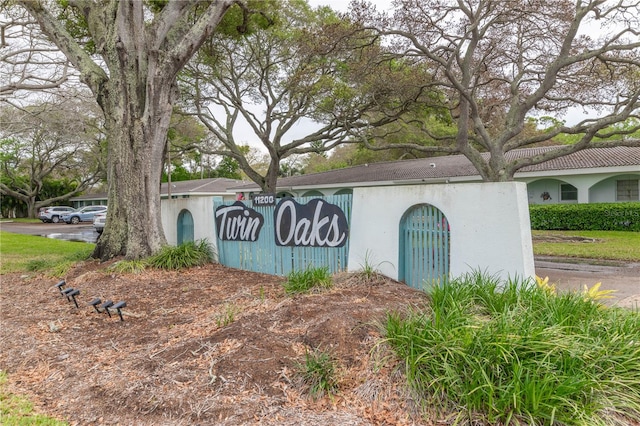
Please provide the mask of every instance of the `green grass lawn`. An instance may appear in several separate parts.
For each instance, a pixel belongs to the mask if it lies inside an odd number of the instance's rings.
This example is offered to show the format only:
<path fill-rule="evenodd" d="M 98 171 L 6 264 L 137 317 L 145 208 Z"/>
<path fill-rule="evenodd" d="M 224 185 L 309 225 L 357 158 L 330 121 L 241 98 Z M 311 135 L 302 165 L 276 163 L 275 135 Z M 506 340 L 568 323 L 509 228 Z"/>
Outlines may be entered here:
<path fill-rule="evenodd" d="M 94 244 L 79 242 L 73 242 L 58 240 L 36 236 L 18 234 L 0 231 L 0 274 L 11 272 L 33 271 L 42 270 L 78 260 L 86 259 L 94 248 Z"/>
<path fill-rule="evenodd" d="M 556 256 L 627 261 L 640 261 L 640 233 L 636 232 L 610 231 L 532 231 L 534 239 L 533 247 L 535 255 Z M 583 242 L 563 240 L 569 237 L 581 237 L 589 239 Z M 536 241 L 538 238 L 557 238 L 557 241 Z"/>

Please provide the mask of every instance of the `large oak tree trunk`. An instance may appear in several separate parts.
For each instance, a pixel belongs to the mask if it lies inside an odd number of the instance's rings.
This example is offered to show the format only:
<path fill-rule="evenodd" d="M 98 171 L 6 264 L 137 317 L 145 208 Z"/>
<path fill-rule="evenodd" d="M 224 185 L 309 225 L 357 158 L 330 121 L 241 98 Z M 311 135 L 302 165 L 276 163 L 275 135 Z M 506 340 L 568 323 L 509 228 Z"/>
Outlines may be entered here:
<path fill-rule="evenodd" d="M 150 104 L 147 113 L 137 110 L 137 102 L 129 97 L 123 95 L 118 103 L 124 106 L 120 114 L 111 114 L 117 119 L 112 121 L 109 130 L 108 161 L 108 192 L 109 206 L 107 220 L 109 224 L 96 246 L 94 257 L 106 259 L 121 255 L 133 259 L 147 256 L 159 250 L 166 242 L 160 218 L 160 197 L 158 189 L 161 179 L 167 128 L 171 115 L 170 105 L 161 108 Z M 150 116 L 156 118 L 152 123 L 149 119 Z M 154 112 L 155 108 L 162 109 Z"/>
<path fill-rule="evenodd" d="M 158 65 L 158 56 L 152 53 L 148 54 L 140 46 L 136 50 L 145 54 L 130 55 L 132 49 L 124 43 L 116 43 L 113 62 L 119 66 L 121 72 L 111 78 L 105 88 L 109 95 L 101 98 L 107 119 L 108 143 L 108 193 L 109 207 L 107 215 L 108 224 L 96 246 L 93 256 L 105 260 L 123 254 L 129 259 L 143 258 L 157 252 L 166 242 L 161 219 L 160 186 L 175 87 L 174 75 L 166 75 Z M 131 39 L 128 43 L 145 43 L 143 36 L 140 40 Z"/>

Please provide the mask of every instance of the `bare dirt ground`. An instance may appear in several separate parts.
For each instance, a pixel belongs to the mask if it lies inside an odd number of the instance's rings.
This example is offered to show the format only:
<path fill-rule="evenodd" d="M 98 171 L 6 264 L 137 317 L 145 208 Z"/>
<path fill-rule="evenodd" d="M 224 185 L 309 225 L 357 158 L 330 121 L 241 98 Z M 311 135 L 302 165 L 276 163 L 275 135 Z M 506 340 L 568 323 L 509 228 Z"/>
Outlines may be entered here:
<path fill-rule="evenodd" d="M 148 271 L 140 275 L 108 273 L 105 264 L 88 262 L 70 272 L 66 279 L 69 286 L 80 290 L 79 308 L 64 298 L 54 286 L 57 280 L 43 276 L 3 275 L 0 308 L 0 368 L 9 374 L 9 391 L 27 396 L 35 403 L 36 411 L 69 421 L 73 425 L 399 425 L 422 424 L 404 390 L 404 381 L 382 348 L 375 345 L 380 336 L 376 323 L 389 311 L 427 304 L 427 295 L 384 277 L 369 283 L 354 275 L 337 276 L 334 290 L 292 297 L 284 294 L 282 278 L 231 269 L 215 264 L 178 272 Z M 334 397 L 311 398 L 298 373 L 306 352 L 318 349 L 330 353 L 338 366 L 339 390 Z M 93 298 L 125 300 L 124 321 L 95 312 L 88 302 Z"/>

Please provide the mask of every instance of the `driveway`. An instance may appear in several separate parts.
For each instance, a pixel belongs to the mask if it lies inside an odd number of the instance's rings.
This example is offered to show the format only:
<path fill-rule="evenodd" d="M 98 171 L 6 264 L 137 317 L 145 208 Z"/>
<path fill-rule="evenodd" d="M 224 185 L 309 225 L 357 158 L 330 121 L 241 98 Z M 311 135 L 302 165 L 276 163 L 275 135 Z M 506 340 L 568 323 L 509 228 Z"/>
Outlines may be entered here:
<path fill-rule="evenodd" d="M 26 223 L 8 222 L 0 222 L 0 230 L 13 233 L 34 235 L 70 241 L 81 241 L 95 243 L 99 235 L 95 230 L 92 223 L 88 222 L 75 225 L 60 223 L 56 224 L 50 223 Z"/>
<path fill-rule="evenodd" d="M 640 309 L 640 263 L 620 263 L 598 264 L 584 260 L 576 260 L 541 257 L 535 259 L 535 266 L 536 274 L 542 278 L 549 277 L 549 283 L 556 283 L 556 288 L 561 291 L 581 291 L 585 285 L 591 287 L 598 282 L 602 282 L 600 290 L 616 290 L 612 299 L 604 300 L 607 304 L 628 307 L 636 307 Z"/>

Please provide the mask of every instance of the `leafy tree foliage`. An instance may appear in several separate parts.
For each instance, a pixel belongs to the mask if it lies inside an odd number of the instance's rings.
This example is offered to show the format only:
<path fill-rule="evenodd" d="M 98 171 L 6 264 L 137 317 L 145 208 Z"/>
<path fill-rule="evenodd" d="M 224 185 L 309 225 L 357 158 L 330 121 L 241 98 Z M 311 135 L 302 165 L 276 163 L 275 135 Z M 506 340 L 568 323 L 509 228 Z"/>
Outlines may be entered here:
<path fill-rule="evenodd" d="M 199 117 L 214 137 L 208 146 L 199 148 L 204 152 L 228 156 L 237 161 L 245 174 L 267 192 L 274 192 L 278 174 L 282 172 L 281 162 L 289 157 L 303 154 L 324 152 L 344 143 L 352 142 L 352 130 L 360 128 L 379 128 L 393 122 L 407 112 L 427 114 L 427 107 L 433 94 L 426 88 L 431 76 L 423 66 L 405 60 L 385 57 L 385 50 L 376 43 L 372 35 L 326 8 L 312 10 L 304 0 L 284 0 L 279 3 L 279 12 L 272 26 L 237 38 L 220 34 L 209 41 L 186 68 L 181 81 L 186 101 L 185 109 Z M 269 167 L 263 173 L 249 162 L 239 147 L 248 143 L 258 143 L 269 153 Z M 251 135 L 241 139 L 239 127 L 249 128 Z"/>
<path fill-rule="evenodd" d="M 0 166 L 2 170 L 2 182 L 0 182 L 0 191 L 3 195 L 12 197 L 25 205 L 29 217 L 35 217 L 40 207 L 65 201 L 87 189 L 104 176 L 102 156 L 102 136 L 99 116 L 89 114 L 91 104 L 80 98 L 58 99 L 53 103 L 46 102 L 20 110 L 12 107 L 8 107 L 0 111 L 0 158 Z"/>

